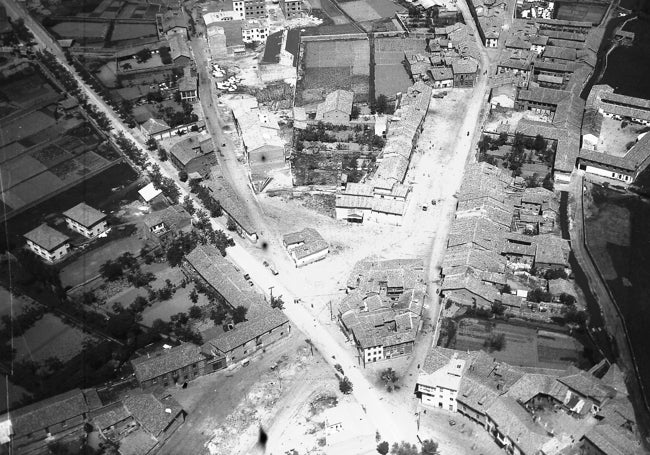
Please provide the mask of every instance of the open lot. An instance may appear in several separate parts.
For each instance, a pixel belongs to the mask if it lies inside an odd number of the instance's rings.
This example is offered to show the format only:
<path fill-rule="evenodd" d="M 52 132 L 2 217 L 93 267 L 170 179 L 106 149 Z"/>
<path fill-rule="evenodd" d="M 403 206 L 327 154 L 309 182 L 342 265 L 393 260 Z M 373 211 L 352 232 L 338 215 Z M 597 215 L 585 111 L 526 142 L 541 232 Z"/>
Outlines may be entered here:
<path fill-rule="evenodd" d="M 344 15 L 341 12 L 334 4 L 331 0 L 310 0 L 309 3 L 312 9 L 317 10 L 325 14 L 325 18 L 323 19 L 329 18 L 335 24 L 346 24 L 350 23 L 349 19 Z"/>
<path fill-rule="evenodd" d="M 344 2 L 339 5 L 348 15 L 358 22 L 369 20 L 373 20 L 380 19 L 382 16 L 376 12 L 370 4 L 363 0 L 359 0 L 355 1 Z"/>
<path fill-rule="evenodd" d="M 540 331 L 530 327 L 514 325 L 502 322 L 496 322 L 468 318 L 459 320 L 455 343 L 451 347 L 460 350 L 484 350 L 483 343 L 491 334 L 504 334 L 506 339 L 505 346 L 501 351 L 494 351 L 490 354 L 502 361 L 513 365 L 548 368 L 563 368 L 571 364 L 577 365 L 581 361 L 583 347 L 578 341 L 567 335 L 557 333 Z"/>
<path fill-rule="evenodd" d="M 359 39 L 357 40 L 339 40 L 307 42 L 305 46 L 305 67 L 310 68 L 333 67 L 351 67 L 354 75 L 369 75 L 369 42 L 365 39 Z"/>
<path fill-rule="evenodd" d="M 51 357 L 55 357 L 64 362 L 69 360 L 81 352 L 84 341 L 94 339 L 91 335 L 86 334 L 74 327 L 68 325 L 63 322 L 57 317 L 49 313 L 46 314 L 21 336 L 14 339 L 13 344 L 16 351 L 16 358 L 20 360 L 31 360 L 37 362 L 43 361 Z"/>
<path fill-rule="evenodd" d="M 627 122 L 625 127 L 623 127 L 623 121 L 607 117 L 604 117 L 597 147 L 597 151 L 616 156 L 623 156 L 628 152 L 627 145 L 635 142 L 639 134 L 648 130 L 648 128 L 638 124 Z"/>
<path fill-rule="evenodd" d="M 375 90 L 377 95 L 382 94 L 392 99 L 399 92 L 405 92 L 412 82 L 404 65 L 404 52 L 410 52 L 417 53 L 424 52 L 426 47 L 426 41 L 421 39 L 387 38 L 380 38 L 375 40 Z"/>
<path fill-rule="evenodd" d="M 555 6 L 555 18 L 563 20 L 582 21 L 592 22 L 594 24 L 599 24 L 608 7 L 608 4 L 598 3 L 576 2 L 557 2 Z"/>
<path fill-rule="evenodd" d="M 111 41 L 116 41 L 133 39 L 151 36 L 156 36 L 157 34 L 156 26 L 153 24 L 116 23 L 110 37 Z"/>
<path fill-rule="evenodd" d="M 78 21 L 80 22 L 61 22 L 51 27 L 51 31 L 57 35 L 62 39 L 75 39 L 91 41 L 103 41 L 108 31 L 108 23 L 84 22 Z"/>

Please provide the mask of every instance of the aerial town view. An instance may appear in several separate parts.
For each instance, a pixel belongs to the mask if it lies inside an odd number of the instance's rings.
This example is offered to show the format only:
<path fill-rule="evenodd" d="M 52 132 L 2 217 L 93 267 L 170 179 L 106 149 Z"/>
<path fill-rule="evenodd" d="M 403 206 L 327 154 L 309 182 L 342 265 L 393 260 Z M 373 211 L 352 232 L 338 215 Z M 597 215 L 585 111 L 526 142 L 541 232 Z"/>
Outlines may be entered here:
<path fill-rule="evenodd" d="M 650 0 L 0 0 L 0 455 L 650 455 L 650 289 Z"/>

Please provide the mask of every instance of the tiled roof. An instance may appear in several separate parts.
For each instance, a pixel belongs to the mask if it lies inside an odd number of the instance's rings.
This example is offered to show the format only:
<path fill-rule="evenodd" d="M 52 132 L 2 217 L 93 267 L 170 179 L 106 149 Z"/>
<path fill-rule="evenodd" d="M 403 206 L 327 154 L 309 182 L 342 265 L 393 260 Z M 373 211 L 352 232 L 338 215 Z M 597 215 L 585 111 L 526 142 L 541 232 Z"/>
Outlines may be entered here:
<path fill-rule="evenodd" d="M 184 139 L 176 143 L 171 147 L 170 152 L 182 165 L 187 165 L 192 159 L 206 155 L 210 153 L 214 152 L 214 147 L 210 136 L 200 135 L 195 135 Z"/>
<path fill-rule="evenodd" d="M 622 429 L 609 425 L 606 422 L 595 426 L 584 435 L 584 439 L 587 439 L 605 455 L 635 455 L 645 453 L 636 439 L 632 434 Z"/>
<path fill-rule="evenodd" d="M 148 355 L 136 358 L 131 361 L 136 378 L 140 382 L 146 381 L 200 361 L 206 359 L 201 353 L 200 347 L 190 343 L 184 343 L 170 349 L 166 349 L 153 356 Z"/>
<path fill-rule="evenodd" d="M 454 292 L 460 290 L 466 290 L 492 303 L 496 301 L 500 295 L 497 289 L 493 286 L 484 284 L 480 279 L 472 276 L 453 276 L 449 277 L 446 277 L 441 288 L 445 296 L 446 297 L 463 304 L 467 304 L 471 306 L 471 302 L 465 302 L 464 297 Z"/>
<path fill-rule="evenodd" d="M 183 410 L 179 404 L 174 399 L 170 397 L 161 400 L 148 393 L 135 394 L 124 399 L 123 401 L 124 405 L 130 414 L 149 432 L 154 436 L 157 437 L 166 429 Z"/>
<path fill-rule="evenodd" d="M 454 74 L 472 74 L 478 72 L 478 63 L 473 60 L 457 60 L 452 63 L 452 70 Z"/>
<path fill-rule="evenodd" d="M 80 416 L 88 411 L 88 407 L 83 392 L 79 389 L 72 390 L 18 409 L 11 413 L 11 419 L 15 436 L 21 436 L 36 432 L 55 425 L 61 422 Z"/>
<path fill-rule="evenodd" d="M 556 105 L 560 104 L 569 94 L 567 91 L 547 88 L 532 88 L 525 90 L 520 90 L 517 99 L 519 100 L 537 102 L 545 104 Z"/>
<path fill-rule="evenodd" d="M 564 384 L 570 389 L 578 393 L 583 396 L 590 398 L 601 404 L 615 395 L 615 391 L 610 387 L 605 385 L 597 378 L 584 371 L 576 369 L 575 373 L 558 378 L 558 381 Z"/>
<path fill-rule="evenodd" d="M 316 230 L 312 228 L 306 228 L 301 231 L 284 235 L 283 240 L 284 244 L 288 247 L 292 245 L 303 243 L 291 249 L 292 254 L 296 256 L 297 259 L 301 259 L 324 250 L 328 248 L 328 244 Z"/>
<path fill-rule="evenodd" d="M 451 68 L 443 67 L 434 67 L 429 70 L 431 76 L 434 81 L 438 81 L 453 80 L 453 72 Z"/>
<path fill-rule="evenodd" d="M 63 215 L 80 224 L 87 228 L 89 228 L 93 226 L 106 218 L 106 215 L 100 211 L 82 202 L 64 212 Z"/>
<path fill-rule="evenodd" d="M 96 410 L 91 413 L 90 418 L 93 425 L 101 430 L 104 430 L 131 417 L 131 415 L 120 401 Z"/>
<path fill-rule="evenodd" d="M 170 127 L 164 120 L 160 119 L 151 118 L 144 123 L 141 127 L 143 129 L 150 135 L 152 135 L 170 129 Z"/>
<path fill-rule="evenodd" d="M 235 325 L 234 329 L 220 334 L 214 338 L 208 340 L 203 345 L 208 347 L 213 346 L 223 353 L 226 354 L 248 342 L 255 339 L 260 336 L 287 323 L 288 319 L 281 310 L 271 308 L 265 303 L 260 303 L 261 306 L 256 309 L 257 315 L 250 320 Z"/>
<path fill-rule="evenodd" d="M 514 399 L 507 397 L 499 397 L 487 410 L 488 417 L 496 424 L 498 431 L 505 435 L 526 454 L 532 454 L 537 452 L 550 438 L 540 426 L 536 425 L 531 415 L 518 403 Z"/>
<path fill-rule="evenodd" d="M 527 373 L 522 376 L 508 391 L 507 395 L 525 404 L 533 398 L 541 394 L 550 396 L 562 403 L 566 397 L 567 387 L 557 381 L 557 376 L 552 375 Z"/>
<path fill-rule="evenodd" d="M 120 440 L 119 445 L 119 453 L 123 455 L 148 455 L 156 445 L 158 442 L 153 436 L 143 429 L 139 429 L 130 433 Z"/>
<path fill-rule="evenodd" d="M 556 59 L 570 61 L 575 61 L 577 57 L 576 50 L 571 48 L 552 46 L 546 46 L 542 54 L 544 58 Z"/>
<path fill-rule="evenodd" d="M 467 247 L 449 249 L 445 255 L 442 266 L 443 272 L 446 276 L 453 274 L 453 270 L 462 266 L 470 267 L 476 271 L 489 272 L 496 272 L 501 273 L 505 271 L 506 265 L 506 259 L 493 251 L 483 250 Z"/>
<path fill-rule="evenodd" d="M 24 237 L 43 248 L 49 251 L 51 251 L 64 244 L 70 240 L 68 236 L 58 231 L 44 223 L 25 234 Z"/>
<path fill-rule="evenodd" d="M 354 93 L 346 90 L 335 90 L 327 95 L 324 102 L 318 105 L 316 116 L 316 120 L 322 120 L 324 115 L 329 112 L 338 111 L 342 112 L 348 115 L 351 113 Z"/>
<path fill-rule="evenodd" d="M 257 230 L 255 223 L 249 214 L 247 204 L 240 198 L 239 194 L 235 191 L 227 180 L 221 174 L 217 167 L 213 167 L 211 171 L 211 177 L 204 185 L 210 191 L 213 198 L 219 201 L 223 209 L 244 231 L 250 235 L 254 235 Z"/>
<path fill-rule="evenodd" d="M 191 223 L 192 218 L 181 205 L 174 205 L 158 211 L 155 211 L 145 215 L 143 219 L 143 223 L 150 228 L 160 225 L 162 222 L 169 229 L 187 226 Z"/>
<path fill-rule="evenodd" d="M 555 235 L 549 234 L 534 236 L 534 240 L 537 245 L 535 252 L 535 263 L 564 265 L 568 267 L 568 259 L 570 247 L 567 241 Z"/>
<path fill-rule="evenodd" d="M 222 256 L 218 249 L 211 245 L 199 245 L 191 252 L 186 257 L 188 264 L 233 307 L 242 306 L 248 308 L 257 304 L 264 305 L 265 302 L 261 294 L 251 290 L 249 283 L 243 276 L 242 272 L 237 271 L 231 262 Z"/>
<path fill-rule="evenodd" d="M 573 284 L 567 280 L 558 278 L 559 279 L 549 280 L 548 283 L 548 288 L 549 292 L 553 295 L 559 295 L 564 293 L 576 296 L 577 293 Z"/>
<path fill-rule="evenodd" d="M 188 44 L 184 37 L 178 34 L 174 34 L 168 38 L 170 48 L 170 52 L 172 60 L 175 60 L 181 57 L 186 57 L 191 60 L 192 56 Z"/>

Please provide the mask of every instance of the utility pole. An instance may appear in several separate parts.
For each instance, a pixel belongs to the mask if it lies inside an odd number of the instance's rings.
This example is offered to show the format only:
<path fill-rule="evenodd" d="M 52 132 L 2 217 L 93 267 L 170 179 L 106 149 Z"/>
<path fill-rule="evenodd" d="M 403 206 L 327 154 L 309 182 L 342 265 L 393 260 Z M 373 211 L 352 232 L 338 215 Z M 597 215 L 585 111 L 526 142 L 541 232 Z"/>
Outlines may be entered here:
<path fill-rule="evenodd" d="M 329 303 L 330 315 L 330 319 L 333 320 L 334 320 L 332 309 L 332 302 L 330 299 Z"/>
<path fill-rule="evenodd" d="M 273 296 L 272 291 L 274 287 L 275 286 L 271 286 L 269 287 L 270 293 L 270 298 L 272 304 L 273 302 Z"/>

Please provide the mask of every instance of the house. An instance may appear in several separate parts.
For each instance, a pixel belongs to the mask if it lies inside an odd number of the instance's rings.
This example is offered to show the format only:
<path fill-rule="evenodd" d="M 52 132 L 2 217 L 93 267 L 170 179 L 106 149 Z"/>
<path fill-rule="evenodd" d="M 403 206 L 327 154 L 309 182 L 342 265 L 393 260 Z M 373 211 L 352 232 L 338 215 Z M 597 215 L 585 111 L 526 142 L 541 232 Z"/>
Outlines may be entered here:
<path fill-rule="evenodd" d="M 164 242 L 167 238 L 171 238 L 181 232 L 188 233 L 191 231 L 192 223 L 192 217 L 187 213 L 183 207 L 179 205 L 175 205 L 156 211 L 146 214 L 143 219 L 143 223 L 146 235 L 156 241 L 160 241 Z"/>
<path fill-rule="evenodd" d="M 418 376 L 416 387 L 416 393 L 420 398 L 423 405 L 433 407 L 442 408 L 453 412 L 457 412 L 457 398 L 463 374 L 466 367 L 466 361 L 454 353 L 451 359 L 438 353 L 438 351 L 432 349 L 425 359 L 424 365 Z"/>
<path fill-rule="evenodd" d="M 533 417 L 522 405 L 512 398 L 508 397 L 498 397 L 487 410 L 487 430 L 494 435 L 495 440 L 509 453 L 525 455 L 530 454 L 536 454 L 545 444 L 551 440 L 551 436 L 538 424 Z"/>
<path fill-rule="evenodd" d="M 180 427 L 184 421 L 185 413 L 181 406 L 171 397 L 160 399 L 149 393 L 135 393 L 122 399 L 123 406 L 139 425 L 143 428 L 160 443 L 164 442 L 175 431 Z"/>
<path fill-rule="evenodd" d="M 279 4 L 282 11 L 284 15 L 287 20 L 291 19 L 295 17 L 301 17 L 302 7 L 303 3 L 302 0 L 280 0 Z"/>
<path fill-rule="evenodd" d="M 198 101 L 198 80 L 197 76 L 192 75 L 192 71 L 189 67 L 185 67 L 183 76 L 178 82 L 178 89 L 182 101 L 193 102 Z"/>
<path fill-rule="evenodd" d="M 88 238 L 93 238 L 104 232 L 108 229 L 107 222 L 107 216 L 100 211 L 82 202 L 62 213 L 68 227 L 73 230 L 80 233 Z"/>
<path fill-rule="evenodd" d="M 158 201 L 164 200 L 164 196 L 161 190 L 155 187 L 154 183 L 151 182 L 137 192 L 142 200 L 147 203 L 152 204 Z"/>
<path fill-rule="evenodd" d="M 570 97 L 570 92 L 563 90 L 559 90 L 547 88 L 536 88 L 538 87 L 519 91 L 515 105 L 517 110 L 529 110 L 540 114 L 544 114 L 552 118 L 558 108 L 559 105 Z"/>
<path fill-rule="evenodd" d="M 205 174 L 209 172 L 210 167 L 216 164 L 216 155 L 214 149 L 214 144 L 212 138 L 206 134 L 201 134 L 188 137 L 174 144 L 169 151 L 170 160 L 179 171 L 181 170 L 188 173 L 197 172 L 201 174 Z"/>
<path fill-rule="evenodd" d="M 329 251 L 329 245 L 315 229 L 310 228 L 306 228 L 301 231 L 283 235 L 283 244 L 292 259 L 296 265 L 297 268 L 322 259 L 326 257 Z"/>
<path fill-rule="evenodd" d="M 175 65 L 182 66 L 186 66 L 191 63 L 193 58 L 188 44 L 186 38 L 178 34 L 174 34 L 168 38 L 168 39 L 172 61 Z"/>
<path fill-rule="evenodd" d="M 478 63 L 472 60 L 457 60 L 452 63 L 452 69 L 454 77 L 454 87 L 473 87 L 478 73 Z"/>
<path fill-rule="evenodd" d="M 188 21 L 183 9 L 179 8 L 174 10 L 170 9 L 163 14 L 157 14 L 156 17 L 157 26 L 160 34 L 166 36 L 169 40 L 174 34 L 178 34 L 182 38 L 187 39 L 188 35 Z"/>
<path fill-rule="evenodd" d="M 167 134 L 171 127 L 167 124 L 164 120 L 160 119 L 151 118 L 141 125 L 140 124 L 140 129 L 144 136 L 148 139 L 152 138 L 160 141 L 163 137 L 170 137 L 170 134 Z"/>
<path fill-rule="evenodd" d="M 490 102 L 491 109 L 497 108 L 514 109 L 516 97 L 516 89 L 512 84 L 507 84 L 491 89 Z"/>
<path fill-rule="evenodd" d="M 235 325 L 233 329 L 224 333 L 220 326 L 213 331 L 208 330 L 202 333 L 203 338 L 207 340 L 202 347 L 203 352 L 210 355 L 214 358 L 225 358 L 225 365 L 231 365 L 237 362 L 244 361 L 257 351 L 266 347 L 289 335 L 291 330 L 290 322 L 281 310 L 272 308 L 266 303 L 262 303 L 250 308 L 247 314 L 248 320 Z"/>
<path fill-rule="evenodd" d="M 650 163 L 650 134 L 644 134 L 626 153 L 624 156 L 609 155 L 603 151 L 590 151 L 585 149 L 581 150 L 578 159 L 578 168 L 588 173 L 601 176 L 610 179 L 627 184 L 631 184 Z"/>
<path fill-rule="evenodd" d="M 441 294 L 446 302 L 453 303 L 460 306 L 467 306 L 473 308 L 479 308 L 490 309 L 499 297 L 500 293 L 496 288 L 483 282 L 483 281 L 476 277 L 470 275 L 466 276 L 453 276 L 445 277 L 441 289 Z"/>
<path fill-rule="evenodd" d="M 13 411 L 0 420 L 9 421 L 12 432 L 9 436 L 12 453 L 22 454 L 31 453 L 47 453 L 49 444 L 56 441 L 64 443 L 73 441 L 84 435 L 84 426 L 90 410 L 95 406 L 100 406 L 99 398 L 94 390 L 83 391 L 77 388 L 18 409 Z"/>
<path fill-rule="evenodd" d="M 434 67 L 429 70 L 430 78 L 433 84 L 433 88 L 452 88 L 454 83 L 454 77 L 452 69 L 447 67 Z"/>
<path fill-rule="evenodd" d="M 569 255 L 570 249 L 568 241 L 558 236 L 551 234 L 544 234 L 533 237 L 536 243 L 535 254 L 535 266 L 537 270 L 542 272 L 548 270 L 562 270 L 569 267 Z"/>
<path fill-rule="evenodd" d="M 43 223 L 24 235 L 28 249 L 44 259 L 49 263 L 53 263 L 62 259 L 70 252 L 70 238 L 66 235 L 58 231 Z"/>
<path fill-rule="evenodd" d="M 295 79 L 297 76 L 297 67 L 300 44 L 300 36 L 301 32 L 299 28 L 293 28 L 295 29 L 283 30 L 270 34 L 267 38 L 262 59 L 260 63 L 260 76 L 264 82 L 269 82 L 287 79 Z"/>
<path fill-rule="evenodd" d="M 203 184 L 208 190 L 212 198 L 220 202 L 223 211 L 227 216 L 229 224 L 234 224 L 235 231 L 242 237 L 255 244 L 258 238 L 256 221 L 250 215 L 244 202 L 225 179 L 218 171 L 216 167 L 211 170 L 211 177 Z"/>
<path fill-rule="evenodd" d="M 490 48 L 498 48 L 499 32 L 496 28 L 495 30 L 489 30 L 489 31 L 485 33 L 485 47 Z"/>
<path fill-rule="evenodd" d="M 315 120 L 340 125 L 345 125 L 349 123 L 352 109 L 354 93 L 346 90 L 337 90 L 328 94 L 324 102 L 318 105 Z"/>
<path fill-rule="evenodd" d="M 233 3 L 235 10 L 244 11 L 244 18 L 249 19 L 264 18 L 268 16 L 268 14 L 264 0 L 234 0 Z"/>
<path fill-rule="evenodd" d="M 428 56 L 422 54 L 406 52 L 405 50 L 405 64 L 413 82 L 428 80 L 428 71 L 432 66 L 431 61 Z"/>
<path fill-rule="evenodd" d="M 269 30 L 268 26 L 264 25 L 256 20 L 252 20 L 246 21 L 242 24 L 242 39 L 244 43 L 263 42 L 268 38 L 269 34 Z"/>
<path fill-rule="evenodd" d="M 571 48 L 552 46 L 547 45 L 544 50 L 542 54 L 542 58 L 546 61 L 554 62 L 563 61 L 572 62 L 577 59 L 577 53 L 575 49 Z"/>
<path fill-rule="evenodd" d="M 591 428 L 581 439 L 582 443 L 582 455 L 641 455 L 645 452 L 639 443 L 631 432 L 619 427 L 606 423 L 602 423 Z"/>
<path fill-rule="evenodd" d="M 179 383 L 184 383 L 204 374 L 206 359 L 199 346 L 189 343 L 183 343 L 178 346 L 152 353 L 148 353 L 130 361 L 131 365 L 138 383 L 143 390 L 158 386 L 165 387 Z"/>

